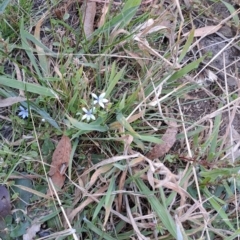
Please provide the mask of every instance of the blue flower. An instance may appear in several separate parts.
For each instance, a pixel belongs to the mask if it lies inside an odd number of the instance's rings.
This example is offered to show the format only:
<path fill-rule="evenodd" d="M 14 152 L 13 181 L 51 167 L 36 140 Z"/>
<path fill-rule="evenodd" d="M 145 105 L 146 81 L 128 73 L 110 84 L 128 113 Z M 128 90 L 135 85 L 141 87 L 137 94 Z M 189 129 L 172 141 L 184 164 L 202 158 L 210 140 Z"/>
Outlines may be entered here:
<path fill-rule="evenodd" d="M 85 112 L 85 113 L 82 118 L 82 120 L 85 120 L 86 119 L 88 123 L 90 120 L 90 119 L 95 120 L 96 119 L 94 115 L 93 115 L 95 108 L 87 110 L 85 107 L 81 109 Z"/>
<path fill-rule="evenodd" d="M 103 93 L 99 95 L 101 96 L 97 96 L 96 94 L 92 93 L 92 97 L 95 99 L 93 103 L 96 104 L 98 103 L 102 108 L 104 108 L 104 104 L 108 102 L 108 100 L 104 98 L 106 94 L 107 93 Z"/>
<path fill-rule="evenodd" d="M 20 106 L 19 109 L 20 107 L 20 112 L 18 113 L 18 117 L 19 116 L 24 119 L 27 118 L 28 118 L 29 112 L 28 114 L 28 109 L 23 108 L 25 107 Z"/>

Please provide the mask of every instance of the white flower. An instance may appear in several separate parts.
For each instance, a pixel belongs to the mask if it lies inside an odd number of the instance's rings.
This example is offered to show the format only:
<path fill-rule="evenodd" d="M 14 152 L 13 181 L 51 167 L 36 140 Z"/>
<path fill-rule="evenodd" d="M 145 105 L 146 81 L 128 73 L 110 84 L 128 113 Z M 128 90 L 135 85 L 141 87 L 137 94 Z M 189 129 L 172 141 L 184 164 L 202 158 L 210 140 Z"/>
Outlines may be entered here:
<path fill-rule="evenodd" d="M 25 107 L 20 106 L 19 109 L 20 107 L 20 112 L 18 113 L 18 117 L 19 116 L 24 119 L 27 118 L 28 118 L 29 112 L 28 114 L 28 109 L 23 108 Z"/>
<path fill-rule="evenodd" d="M 95 108 L 87 110 L 85 107 L 81 109 L 85 112 L 85 113 L 82 118 L 82 120 L 85 120 L 86 119 L 88 123 L 90 120 L 90 119 L 95 120 L 96 119 L 94 115 L 93 115 Z"/>
<path fill-rule="evenodd" d="M 92 93 L 92 97 L 95 99 L 93 103 L 96 104 L 98 103 L 103 109 L 104 107 L 104 103 L 107 103 L 108 101 L 108 100 L 104 98 L 106 94 L 107 93 L 103 93 L 99 95 L 101 96 L 97 96 L 96 94 Z"/>

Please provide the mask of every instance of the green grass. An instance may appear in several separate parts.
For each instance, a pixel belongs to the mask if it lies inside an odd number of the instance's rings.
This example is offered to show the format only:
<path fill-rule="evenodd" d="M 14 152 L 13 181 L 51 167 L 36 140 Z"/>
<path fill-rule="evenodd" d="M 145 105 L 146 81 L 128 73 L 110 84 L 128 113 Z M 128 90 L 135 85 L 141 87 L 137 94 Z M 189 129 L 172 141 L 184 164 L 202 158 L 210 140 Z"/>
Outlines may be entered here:
<path fill-rule="evenodd" d="M 204 87 L 191 80 L 201 67 L 206 56 L 198 56 L 190 61 L 185 61 L 195 40 L 193 30 L 188 37 L 177 41 L 177 35 L 182 28 L 178 23 L 171 29 L 159 29 L 151 33 L 141 34 L 140 26 L 152 18 L 157 26 L 161 25 L 162 21 L 174 17 L 168 12 L 157 14 L 151 5 L 142 5 L 140 0 L 125 0 L 122 5 L 108 10 L 103 25 L 95 30 L 90 39 L 86 39 L 79 14 L 81 6 L 76 4 L 68 8 L 70 16 L 59 20 L 54 14 L 54 9 L 61 7 L 61 3 L 44 2 L 37 10 L 33 8 L 33 2 L 21 1 L 10 1 L 5 7 L 0 17 L 0 64 L 0 97 L 5 98 L 24 95 L 27 100 L 1 109 L 0 120 L 0 182 L 8 187 L 11 197 L 14 213 L 3 220 L 0 235 L 4 239 L 16 239 L 26 234 L 26 229 L 41 223 L 46 229 L 42 229 L 36 239 L 40 238 L 45 230 L 48 239 L 113 239 L 218 239 L 235 239 L 239 234 L 238 212 L 236 204 L 239 200 L 239 159 L 232 163 L 230 157 L 234 144 L 222 132 L 223 114 L 238 103 L 238 97 L 226 91 L 219 96 L 214 91 L 210 97 L 189 100 L 188 96 L 196 96 L 199 91 L 205 91 Z M 50 167 L 52 154 L 63 133 L 70 137 L 72 145 L 72 151 L 64 185 L 55 198 L 46 194 L 49 184 L 47 173 Z M 145 157 L 154 145 L 163 143 L 162 137 L 168 128 L 170 118 L 178 123 L 178 132 L 175 143 L 166 155 L 154 160 Z M 191 103 L 210 101 L 217 102 L 210 117 L 197 119 L 184 109 Z M 103 92 L 108 101 L 103 108 L 95 104 L 94 117 L 90 122 L 81 119 L 85 114 L 82 108 L 93 109 L 93 92 L 98 96 Z M 28 109 L 29 117 L 22 120 L 18 115 L 20 106 Z M 194 10 L 203 11 L 196 3 Z M 101 17 L 100 4 L 97 18 Z M 226 100 L 224 104 L 219 102 L 219 98 Z M 184 16 L 188 25 L 188 15 Z"/>

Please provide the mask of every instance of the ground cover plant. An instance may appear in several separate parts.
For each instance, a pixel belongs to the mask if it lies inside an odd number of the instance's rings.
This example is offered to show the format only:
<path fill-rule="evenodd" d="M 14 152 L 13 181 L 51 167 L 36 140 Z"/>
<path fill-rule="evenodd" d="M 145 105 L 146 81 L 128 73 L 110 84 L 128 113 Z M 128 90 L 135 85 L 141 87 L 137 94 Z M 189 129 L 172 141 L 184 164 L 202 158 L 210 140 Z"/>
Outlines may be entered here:
<path fill-rule="evenodd" d="M 239 2 L 214 0 L 198 1 L 125 0 L 119 1 L 23 1 L 5 0 L 0 2 L 0 178 L 0 238 L 5 239 L 205 239 L 238 239 L 240 235 L 239 224 L 239 146 L 240 142 L 239 83 Z"/>

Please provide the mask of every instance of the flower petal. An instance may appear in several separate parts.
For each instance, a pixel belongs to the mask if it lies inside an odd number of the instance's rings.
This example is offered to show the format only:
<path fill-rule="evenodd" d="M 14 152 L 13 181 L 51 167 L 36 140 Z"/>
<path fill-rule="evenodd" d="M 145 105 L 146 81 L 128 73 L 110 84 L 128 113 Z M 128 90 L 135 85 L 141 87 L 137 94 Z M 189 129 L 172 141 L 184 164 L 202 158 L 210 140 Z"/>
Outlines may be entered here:
<path fill-rule="evenodd" d="M 103 99 L 105 97 L 106 93 L 104 92 L 100 94 L 99 99 Z"/>
<path fill-rule="evenodd" d="M 96 119 L 94 115 L 89 116 L 91 117 L 91 119 L 95 120 Z"/>
<path fill-rule="evenodd" d="M 87 117 L 86 113 L 84 116 L 83 114 L 82 120 L 85 120 Z"/>
<path fill-rule="evenodd" d="M 93 103 L 94 105 L 98 103 L 98 100 L 94 100 Z"/>
<path fill-rule="evenodd" d="M 107 103 L 108 101 L 108 99 L 102 99 L 103 104 L 104 103 Z"/>
<path fill-rule="evenodd" d="M 99 105 L 103 108 L 105 108 L 103 103 L 101 102 L 99 102 Z"/>
<path fill-rule="evenodd" d="M 84 107 L 81 109 L 86 113 L 88 113 L 88 110 Z"/>
<path fill-rule="evenodd" d="M 96 99 L 98 99 L 98 97 L 95 93 L 91 93 L 92 97 Z"/>

